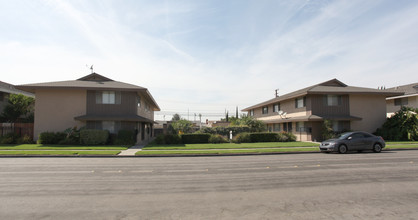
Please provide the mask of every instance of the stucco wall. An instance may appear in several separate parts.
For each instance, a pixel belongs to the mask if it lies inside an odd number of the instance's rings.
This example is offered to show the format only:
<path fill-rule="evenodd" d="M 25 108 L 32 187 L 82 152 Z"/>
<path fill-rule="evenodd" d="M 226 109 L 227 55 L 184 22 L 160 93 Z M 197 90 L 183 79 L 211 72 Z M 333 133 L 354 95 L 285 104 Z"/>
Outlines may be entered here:
<path fill-rule="evenodd" d="M 400 110 L 401 106 L 395 106 L 395 99 L 391 99 L 386 101 L 387 109 L 387 117 L 391 117 L 394 113 Z M 418 108 L 418 96 L 410 96 L 412 97 L 408 97 L 408 104 L 405 106 L 409 107 Z"/>
<path fill-rule="evenodd" d="M 81 127 L 85 125 L 85 123 L 74 120 L 74 117 L 86 114 L 86 99 L 87 95 L 85 90 L 37 90 L 36 93 L 35 112 L 34 133 L 34 139 L 37 140 L 39 133 L 47 131 L 53 132 L 62 131 L 73 126 Z"/>
<path fill-rule="evenodd" d="M 362 118 L 362 120 L 356 121 L 351 121 L 351 130 L 356 131 L 364 131 L 372 133 L 376 131 L 377 128 L 381 127 L 386 120 L 386 101 L 385 96 L 379 95 L 349 95 L 350 107 L 350 115 Z"/>

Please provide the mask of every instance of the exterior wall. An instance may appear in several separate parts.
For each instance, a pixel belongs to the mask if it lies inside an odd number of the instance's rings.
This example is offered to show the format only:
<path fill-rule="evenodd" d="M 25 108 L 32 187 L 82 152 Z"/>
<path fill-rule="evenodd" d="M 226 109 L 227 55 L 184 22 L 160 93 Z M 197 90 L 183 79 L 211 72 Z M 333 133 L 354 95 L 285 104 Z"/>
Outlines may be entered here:
<path fill-rule="evenodd" d="M 136 113 L 136 93 L 134 92 L 121 92 L 121 100 L 120 104 L 96 104 L 96 93 L 97 91 L 96 91 L 91 90 L 87 91 L 87 114 L 92 115 L 135 115 Z"/>
<path fill-rule="evenodd" d="M 139 94 L 141 101 L 141 105 L 138 107 L 135 103 L 136 109 L 136 114 L 140 116 L 144 117 L 151 120 L 154 120 L 154 111 L 150 109 L 146 109 L 147 104 L 149 106 L 151 106 L 147 103 L 149 103 L 144 97 L 143 95 Z"/>
<path fill-rule="evenodd" d="M 311 104 L 312 110 L 312 114 L 322 116 L 347 116 L 350 114 L 349 101 L 349 96 L 347 95 L 342 95 L 341 98 L 341 105 L 333 106 L 328 106 L 326 102 L 326 96 L 324 95 L 311 95 L 312 105 Z"/>
<path fill-rule="evenodd" d="M 386 101 L 385 96 L 379 95 L 349 95 L 350 107 L 350 115 L 362 118 L 362 120 L 356 121 L 352 121 L 350 126 L 353 131 L 364 131 L 372 133 L 376 131 L 376 129 L 382 126 L 386 119 Z"/>
<path fill-rule="evenodd" d="M 387 117 L 391 117 L 393 114 L 401 109 L 401 106 L 395 106 L 395 99 L 389 99 L 391 100 L 386 100 L 387 116 Z M 418 95 L 416 96 L 407 97 L 408 99 L 408 104 L 406 105 L 407 107 L 418 108 Z"/>
<path fill-rule="evenodd" d="M 36 93 L 34 132 L 34 139 L 37 140 L 40 133 L 48 131 L 53 132 L 63 131 L 68 128 L 76 126 L 81 127 L 85 125 L 85 123 L 74 120 L 74 117 L 86 114 L 86 99 L 87 95 L 85 90 L 37 90 Z"/>
<path fill-rule="evenodd" d="M 307 97 L 306 100 L 306 107 L 298 108 L 295 107 L 295 99 L 286 100 L 280 102 L 280 110 L 284 112 L 286 112 L 289 117 L 305 116 L 311 114 L 309 106 L 311 101 L 309 97 Z M 268 114 L 262 114 L 262 107 L 256 108 L 254 110 L 254 117 L 258 119 L 265 117 L 276 116 L 278 116 L 277 112 L 273 112 L 273 107 L 275 103 L 273 104 L 266 105 L 268 106 Z M 249 110 L 248 113 L 249 115 Z"/>

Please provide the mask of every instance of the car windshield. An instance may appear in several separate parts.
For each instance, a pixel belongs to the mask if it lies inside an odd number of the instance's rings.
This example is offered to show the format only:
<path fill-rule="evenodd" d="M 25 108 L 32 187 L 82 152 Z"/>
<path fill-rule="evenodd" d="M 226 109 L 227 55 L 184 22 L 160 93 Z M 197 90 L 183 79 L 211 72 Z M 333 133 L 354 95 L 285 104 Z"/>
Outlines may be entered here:
<path fill-rule="evenodd" d="M 338 136 L 337 139 L 341 139 L 339 140 L 344 139 L 345 139 L 353 133 L 351 132 L 346 132 L 348 133 L 343 133 Z"/>

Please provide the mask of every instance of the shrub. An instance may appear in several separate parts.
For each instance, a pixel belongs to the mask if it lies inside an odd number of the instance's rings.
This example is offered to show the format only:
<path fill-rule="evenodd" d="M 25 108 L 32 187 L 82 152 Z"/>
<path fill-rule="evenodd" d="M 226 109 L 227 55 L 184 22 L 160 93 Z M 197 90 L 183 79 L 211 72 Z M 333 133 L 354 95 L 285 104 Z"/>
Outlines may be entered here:
<path fill-rule="evenodd" d="M 13 144 L 17 143 L 18 137 L 19 139 L 18 135 L 17 135 L 13 133 L 10 133 L 6 134 L 4 136 L 0 137 L 0 144 Z"/>
<path fill-rule="evenodd" d="M 181 137 L 182 143 L 185 144 L 203 143 L 208 143 L 210 136 L 210 134 L 183 134 Z"/>
<path fill-rule="evenodd" d="M 39 134 L 38 143 L 41 144 L 58 144 L 66 138 L 66 134 L 62 132 L 43 132 Z"/>
<path fill-rule="evenodd" d="M 24 135 L 24 136 L 19 138 L 18 140 L 17 138 L 17 144 L 33 144 L 34 142 L 32 137 L 28 135 Z"/>
<path fill-rule="evenodd" d="M 174 134 L 166 134 L 168 135 L 164 135 L 164 142 L 161 144 L 181 144 L 181 139 L 180 135 Z"/>
<path fill-rule="evenodd" d="M 228 142 L 227 139 L 222 136 L 218 134 L 215 134 L 211 135 L 208 141 L 210 143 L 215 143 L 213 144 L 220 143 L 226 143 Z"/>
<path fill-rule="evenodd" d="M 278 139 L 278 134 L 276 133 L 252 133 L 251 132 L 250 137 L 251 142 L 276 142 Z"/>
<path fill-rule="evenodd" d="M 250 137 L 250 133 L 242 133 L 238 134 L 235 138 L 235 142 L 238 143 L 250 143 L 251 141 Z"/>
<path fill-rule="evenodd" d="M 296 141 L 296 137 L 293 133 L 289 132 L 282 132 L 284 133 L 280 133 L 283 134 L 286 138 L 286 140 L 284 141 L 291 142 Z"/>
<path fill-rule="evenodd" d="M 115 139 L 114 144 L 119 145 L 131 145 L 131 146 L 135 144 L 135 142 L 134 131 L 130 130 L 119 130 L 116 140 Z"/>
<path fill-rule="evenodd" d="M 103 145 L 107 143 L 109 136 L 109 131 L 105 130 L 100 130 L 86 129 L 80 131 L 80 142 L 81 144 L 90 145 Z"/>

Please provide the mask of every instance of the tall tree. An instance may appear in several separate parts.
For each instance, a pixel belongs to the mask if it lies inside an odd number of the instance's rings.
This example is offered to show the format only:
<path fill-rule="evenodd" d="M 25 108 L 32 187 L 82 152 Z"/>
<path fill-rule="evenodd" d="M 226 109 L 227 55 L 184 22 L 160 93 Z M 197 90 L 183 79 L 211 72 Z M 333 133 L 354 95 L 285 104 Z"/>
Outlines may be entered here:
<path fill-rule="evenodd" d="M 35 100 L 34 98 L 25 96 L 21 94 L 10 94 L 8 99 L 8 103 L 5 107 L 1 115 L 2 120 L 6 122 L 10 122 L 27 121 L 33 122 L 33 112 Z"/>
<path fill-rule="evenodd" d="M 181 118 L 179 114 L 177 113 L 173 115 L 172 120 L 173 121 L 177 121 L 181 120 Z"/>

